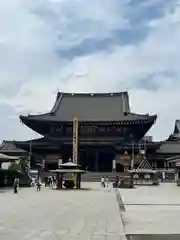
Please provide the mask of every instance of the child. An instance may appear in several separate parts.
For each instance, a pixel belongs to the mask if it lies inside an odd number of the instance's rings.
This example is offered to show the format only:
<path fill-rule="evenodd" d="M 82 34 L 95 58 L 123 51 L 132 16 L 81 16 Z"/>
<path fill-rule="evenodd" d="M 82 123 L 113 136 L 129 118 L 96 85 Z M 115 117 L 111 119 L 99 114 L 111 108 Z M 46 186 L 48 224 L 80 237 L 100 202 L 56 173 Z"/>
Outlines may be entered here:
<path fill-rule="evenodd" d="M 41 189 L 41 183 L 39 178 L 37 181 L 37 191 L 40 191 Z"/>

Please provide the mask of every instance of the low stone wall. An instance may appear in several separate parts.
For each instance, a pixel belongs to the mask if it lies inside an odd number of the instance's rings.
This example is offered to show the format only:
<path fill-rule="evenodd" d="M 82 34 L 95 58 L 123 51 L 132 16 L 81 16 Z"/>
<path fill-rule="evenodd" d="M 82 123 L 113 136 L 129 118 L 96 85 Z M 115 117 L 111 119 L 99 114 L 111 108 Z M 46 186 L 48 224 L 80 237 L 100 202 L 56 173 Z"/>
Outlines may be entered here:
<path fill-rule="evenodd" d="M 116 197 L 118 204 L 120 212 L 121 211 L 125 211 L 125 206 L 122 199 L 120 192 L 120 190 L 118 189 L 114 190 L 116 191 Z"/>

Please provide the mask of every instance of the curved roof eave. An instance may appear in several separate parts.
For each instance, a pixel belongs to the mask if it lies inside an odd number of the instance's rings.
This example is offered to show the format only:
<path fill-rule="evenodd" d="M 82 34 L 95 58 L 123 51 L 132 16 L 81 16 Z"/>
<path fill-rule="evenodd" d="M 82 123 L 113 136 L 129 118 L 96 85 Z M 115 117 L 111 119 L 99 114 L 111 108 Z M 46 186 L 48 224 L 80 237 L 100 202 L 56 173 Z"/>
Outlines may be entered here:
<path fill-rule="evenodd" d="M 43 121 L 66 122 L 71 122 L 72 120 L 72 109 L 71 109 L 66 106 L 65 110 L 66 109 L 69 109 L 69 113 L 65 113 L 63 117 L 64 111 L 63 109 L 62 115 L 61 117 L 61 113 L 62 109 L 59 109 L 62 103 L 63 98 L 66 97 L 70 97 L 70 98 L 73 104 L 73 98 L 77 99 L 76 97 L 88 98 L 97 97 L 103 98 L 104 97 L 110 97 L 110 99 L 114 98 L 113 103 L 115 110 L 115 112 L 109 111 L 109 113 L 104 113 L 104 110 L 102 111 L 102 109 L 102 105 L 98 106 L 98 103 L 95 112 L 98 113 L 99 109 L 97 112 L 98 107 L 100 108 L 100 112 L 102 112 L 102 116 L 101 114 L 93 115 L 94 110 L 90 115 L 91 119 L 89 118 L 87 114 L 83 112 L 83 109 L 86 113 L 83 106 L 82 113 L 80 109 L 79 111 L 81 112 L 79 119 L 79 121 L 84 121 L 89 122 L 93 121 L 96 122 L 121 121 L 134 121 L 138 120 L 143 121 L 143 120 L 147 121 L 156 120 L 157 116 L 157 115 L 141 114 L 132 113 L 130 112 L 128 92 L 105 93 L 68 93 L 58 92 L 54 105 L 50 112 L 42 114 L 30 115 L 24 116 L 20 115 L 20 120 L 26 124 L 28 119 L 29 120 Z M 117 108 L 121 108 L 120 113 L 117 114 L 118 111 L 116 111 Z M 91 99 L 88 103 L 92 105 Z M 112 105 L 110 109 L 113 109 Z M 90 107 L 94 107 L 94 105 Z M 95 116 L 94 118 L 91 116 Z"/>

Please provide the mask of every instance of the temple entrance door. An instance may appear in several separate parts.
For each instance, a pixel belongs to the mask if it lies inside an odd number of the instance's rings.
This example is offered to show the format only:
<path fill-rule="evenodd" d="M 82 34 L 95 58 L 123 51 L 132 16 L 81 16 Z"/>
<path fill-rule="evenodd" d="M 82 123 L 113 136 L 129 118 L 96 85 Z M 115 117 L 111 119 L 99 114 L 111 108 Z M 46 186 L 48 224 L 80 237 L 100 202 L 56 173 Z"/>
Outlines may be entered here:
<path fill-rule="evenodd" d="M 112 170 L 112 163 L 114 158 L 114 154 L 111 152 L 99 152 L 98 165 L 100 173 L 101 172 L 111 172 Z"/>
<path fill-rule="evenodd" d="M 62 157 L 63 163 L 68 162 L 71 157 L 71 161 L 72 159 L 72 154 L 69 152 L 65 152 Z"/>
<path fill-rule="evenodd" d="M 95 151 L 91 150 L 90 150 L 86 152 L 86 162 L 87 170 L 90 171 L 95 171 L 96 165 L 95 159 L 96 159 Z"/>
<path fill-rule="evenodd" d="M 96 163 L 95 158 L 96 160 L 96 154 L 94 150 L 95 149 L 87 148 L 83 150 L 80 150 L 79 155 L 79 163 L 84 170 L 93 171 L 95 171 Z"/>
<path fill-rule="evenodd" d="M 82 169 L 86 170 L 88 165 L 88 163 L 86 157 L 86 152 L 84 151 L 80 151 L 79 154 L 79 158 L 78 156 L 79 160 L 79 164 L 81 165 Z"/>
<path fill-rule="evenodd" d="M 116 163 L 116 172 L 124 172 L 124 166 L 122 164 L 118 163 L 117 165 Z"/>

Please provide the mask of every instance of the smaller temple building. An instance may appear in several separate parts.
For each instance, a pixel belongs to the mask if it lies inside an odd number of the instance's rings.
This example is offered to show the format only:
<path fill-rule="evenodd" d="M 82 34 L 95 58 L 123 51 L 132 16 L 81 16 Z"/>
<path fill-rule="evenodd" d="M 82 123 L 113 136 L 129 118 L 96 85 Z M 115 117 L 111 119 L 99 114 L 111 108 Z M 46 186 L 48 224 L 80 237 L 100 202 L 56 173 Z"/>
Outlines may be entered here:
<path fill-rule="evenodd" d="M 20 157 L 26 157 L 28 154 L 29 153 L 25 150 L 18 148 L 13 141 L 6 141 L 4 140 L 0 145 L 0 153 L 11 156 Z"/>
<path fill-rule="evenodd" d="M 176 120 L 175 123 L 174 130 L 172 134 L 171 133 L 169 137 L 167 140 L 163 141 L 162 142 L 159 148 L 156 152 L 156 164 L 158 164 L 160 162 L 163 167 L 169 167 L 173 166 L 172 162 L 167 159 L 171 158 L 175 158 L 180 155 L 180 120 Z"/>

